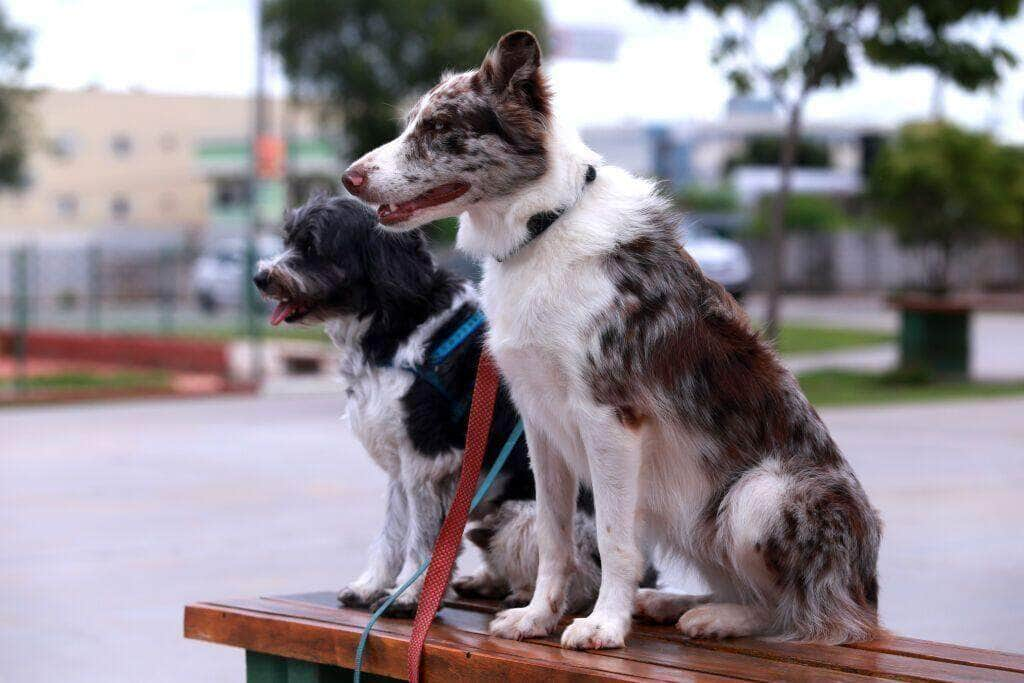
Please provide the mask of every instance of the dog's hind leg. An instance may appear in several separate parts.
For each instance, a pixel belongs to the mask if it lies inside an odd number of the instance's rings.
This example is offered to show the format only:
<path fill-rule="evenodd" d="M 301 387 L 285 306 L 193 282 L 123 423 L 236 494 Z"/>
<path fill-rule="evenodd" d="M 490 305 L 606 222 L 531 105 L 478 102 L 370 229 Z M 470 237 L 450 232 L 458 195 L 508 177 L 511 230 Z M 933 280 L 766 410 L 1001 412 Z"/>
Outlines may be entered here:
<path fill-rule="evenodd" d="M 711 603 L 694 607 L 681 616 L 676 625 L 677 629 L 686 636 L 692 638 L 725 638 L 750 636 L 762 633 L 769 625 L 770 616 L 767 610 L 758 606 L 732 603 Z"/>
<path fill-rule="evenodd" d="M 339 602 L 346 606 L 366 607 L 380 600 L 394 584 L 405 557 L 405 543 L 408 526 L 408 504 L 401 482 L 392 478 L 388 483 L 384 525 L 369 550 L 369 559 L 367 568 L 357 579 L 339 592 L 338 597 Z"/>
<path fill-rule="evenodd" d="M 661 624 L 675 623 L 686 612 L 700 605 L 708 603 L 712 599 L 712 595 L 688 595 L 671 593 L 654 589 L 641 588 L 638 592 L 635 600 L 634 615 L 638 620 Z"/>
<path fill-rule="evenodd" d="M 501 599 L 510 594 L 511 590 L 508 582 L 497 574 L 489 566 L 484 566 L 472 574 L 456 577 L 452 582 L 452 587 L 458 595 L 468 598 Z"/>

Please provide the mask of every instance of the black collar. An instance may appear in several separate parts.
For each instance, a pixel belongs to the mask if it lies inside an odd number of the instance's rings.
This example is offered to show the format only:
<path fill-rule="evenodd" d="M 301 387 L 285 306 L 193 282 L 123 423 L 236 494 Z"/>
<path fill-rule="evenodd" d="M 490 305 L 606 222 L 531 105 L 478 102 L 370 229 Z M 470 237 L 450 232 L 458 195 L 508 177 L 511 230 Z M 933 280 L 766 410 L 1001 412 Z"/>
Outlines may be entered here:
<path fill-rule="evenodd" d="M 504 262 L 518 253 L 531 242 L 541 235 L 566 212 L 574 205 L 568 205 L 556 209 L 538 213 L 531 216 L 527 222 L 527 228 L 528 234 L 525 240 L 516 246 L 501 258 L 495 258 L 499 262 Z M 596 168 L 592 165 L 588 165 L 584 179 L 585 187 L 596 179 Z"/>

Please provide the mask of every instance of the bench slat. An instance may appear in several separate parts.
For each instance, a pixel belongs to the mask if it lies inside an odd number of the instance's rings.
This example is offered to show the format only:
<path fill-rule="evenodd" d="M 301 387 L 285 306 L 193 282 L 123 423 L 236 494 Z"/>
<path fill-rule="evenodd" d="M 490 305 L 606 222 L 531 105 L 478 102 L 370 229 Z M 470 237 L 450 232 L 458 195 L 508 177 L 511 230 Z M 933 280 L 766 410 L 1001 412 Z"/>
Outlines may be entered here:
<path fill-rule="evenodd" d="M 845 647 L 898 654 L 910 655 L 921 658 L 947 662 L 952 662 L 987 668 L 1024 673 L 1024 655 L 992 650 L 988 650 L 897 636 L 886 636 L 870 642 L 854 644 Z"/>
<path fill-rule="evenodd" d="M 815 682 L 825 680 L 862 683 L 873 677 L 836 671 L 824 672 L 819 668 L 773 661 L 741 654 L 711 653 L 701 648 L 637 636 L 631 639 L 626 649 L 582 652 L 567 651 L 560 648 L 557 638 L 535 639 L 522 643 L 490 637 L 486 629 L 492 614 L 481 611 L 446 607 L 438 613 L 438 618 L 430 632 L 430 641 L 443 640 L 464 645 L 484 643 L 487 649 L 494 649 L 536 652 L 541 644 L 560 657 L 571 656 L 596 666 L 629 673 L 637 667 L 650 664 L 670 667 L 676 678 L 684 672 L 699 672 L 754 681 L 775 681 L 782 680 Z M 298 614 L 330 623 L 363 626 L 369 616 L 364 612 L 337 608 L 333 594 L 318 593 L 305 595 L 264 598 L 258 602 L 258 609 L 270 609 L 282 614 Z M 374 631 L 407 637 L 412 632 L 409 620 L 382 619 Z"/>
<path fill-rule="evenodd" d="M 1024 656 L 913 639 L 890 636 L 870 642 L 838 648 L 824 645 L 768 642 L 756 639 L 704 640 L 688 640 L 670 627 L 636 623 L 634 632 L 720 652 L 738 653 L 783 662 L 797 663 L 854 674 L 882 676 L 910 680 L 965 681 L 991 681 L 995 683 L 1022 680 L 1019 674 L 1023 672 Z M 491 602 L 459 599 L 452 604 L 488 613 L 493 612 L 494 606 Z"/>
<path fill-rule="evenodd" d="M 1022 683 L 1021 674 L 998 669 L 984 668 L 958 662 L 950 662 L 912 656 L 902 653 L 891 653 L 859 649 L 802 643 L 767 642 L 755 639 L 732 639 L 720 641 L 701 640 L 693 642 L 716 652 L 742 653 L 778 661 L 799 663 L 854 673 L 871 674 L 903 680 L 942 681 L 953 683 Z M 684 640 L 682 635 L 671 631 L 663 637 L 672 640 Z"/>
<path fill-rule="evenodd" d="M 612 667 L 599 658 L 588 662 L 585 653 L 563 653 L 571 656 L 555 657 L 544 648 L 498 648 L 464 637 L 461 645 L 431 635 L 424 651 L 424 680 L 451 683 L 480 680 L 512 680 L 542 683 L 555 682 L 617 680 L 675 680 L 702 683 L 722 683 L 733 679 L 651 665 Z M 361 629 L 307 618 L 288 616 L 252 609 L 202 603 L 186 607 L 185 634 L 188 638 L 224 644 L 300 660 L 351 668 Z M 371 640 L 366 652 L 364 671 L 400 679 L 404 679 L 408 634 L 396 635 L 389 629 L 380 629 Z"/>
<path fill-rule="evenodd" d="M 519 642 L 490 637 L 486 629 L 497 604 L 491 602 L 459 600 L 446 603 L 429 633 L 425 655 L 425 678 L 449 683 L 494 678 L 542 682 L 584 680 L 778 681 L 838 681 L 854 683 L 870 680 L 889 680 L 1005 683 L 1024 680 L 1024 656 L 891 636 L 868 643 L 840 647 L 743 639 L 722 641 L 688 640 L 671 627 L 636 624 L 625 649 L 582 652 L 562 650 L 556 637 Z M 218 601 L 187 606 L 185 616 L 185 636 L 309 662 L 352 668 L 359 637 L 370 615 L 364 611 L 339 608 L 333 593 L 320 593 Z M 366 651 L 365 671 L 403 679 L 411 620 L 381 618 Z"/>

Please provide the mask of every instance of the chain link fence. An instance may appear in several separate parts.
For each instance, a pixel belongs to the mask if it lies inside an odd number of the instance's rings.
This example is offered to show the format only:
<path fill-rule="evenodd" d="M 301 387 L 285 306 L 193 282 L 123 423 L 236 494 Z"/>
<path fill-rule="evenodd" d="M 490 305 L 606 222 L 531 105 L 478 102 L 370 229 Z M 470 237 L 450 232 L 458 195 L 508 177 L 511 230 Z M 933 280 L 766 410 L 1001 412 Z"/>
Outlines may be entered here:
<path fill-rule="evenodd" d="M 259 382 L 261 373 L 259 343 L 266 330 L 266 307 L 250 281 L 258 257 L 275 252 L 279 245 L 273 237 L 255 239 L 225 238 L 201 246 L 181 237 L 144 241 L 96 241 L 67 244 L 22 242 L 0 247 L 0 400 L 19 400 L 31 395 L 57 396 L 63 390 L 73 393 L 111 387 L 126 390 L 171 386 L 179 373 L 209 371 L 231 381 Z M 229 346 L 248 346 L 250 361 L 242 372 L 230 369 Z M 218 347 L 224 362 L 209 362 Z"/>

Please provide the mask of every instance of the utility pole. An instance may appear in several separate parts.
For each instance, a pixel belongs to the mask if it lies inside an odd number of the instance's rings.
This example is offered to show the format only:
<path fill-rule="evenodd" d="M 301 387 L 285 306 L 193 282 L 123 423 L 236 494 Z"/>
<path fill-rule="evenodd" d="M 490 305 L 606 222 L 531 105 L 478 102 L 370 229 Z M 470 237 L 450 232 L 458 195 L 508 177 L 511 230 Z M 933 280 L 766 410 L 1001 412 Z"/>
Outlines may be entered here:
<path fill-rule="evenodd" d="M 261 161 L 261 151 L 267 136 L 268 125 L 265 92 L 265 64 L 263 22 L 263 0 L 255 0 L 255 43 L 256 73 L 253 106 L 253 129 L 251 139 L 250 199 L 251 217 L 247 233 L 245 268 L 242 279 L 243 293 L 242 301 L 245 308 L 246 335 L 249 341 L 252 361 L 251 380 L 258 385 L 263 377 L 263 350 L 261 340 L 261 329 L 258 315 L 262 308 L 255 288 L 251 281 L 258 261 L 257 238 L 262 229 L 261 188 L 263 171 Z"/>

